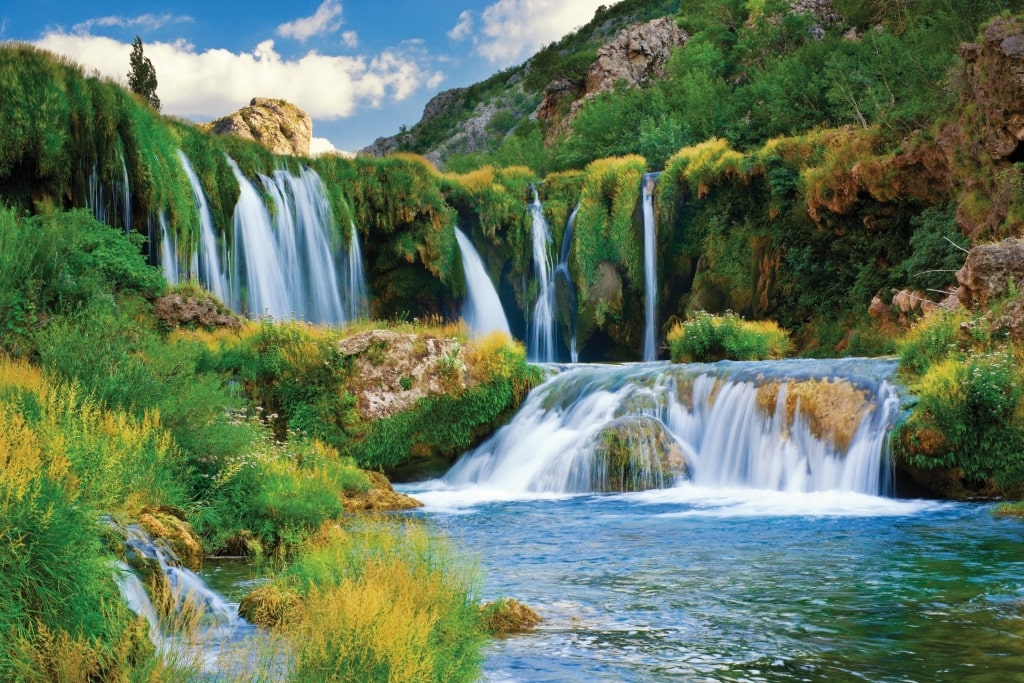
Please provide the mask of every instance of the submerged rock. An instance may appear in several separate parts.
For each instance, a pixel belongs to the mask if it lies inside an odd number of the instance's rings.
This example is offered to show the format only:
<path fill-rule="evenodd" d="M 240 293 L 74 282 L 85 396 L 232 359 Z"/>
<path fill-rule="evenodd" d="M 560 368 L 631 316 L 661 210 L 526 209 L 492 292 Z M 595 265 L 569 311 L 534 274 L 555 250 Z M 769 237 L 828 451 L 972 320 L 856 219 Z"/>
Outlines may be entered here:
<path fill-rule="evenodd" d="M 646 415 L 631 415 L 614 420 L 595 435 L 593 448 L 594 466 L 591 471 L 590 491 L 628 492 L 669 487 L 678 482 L 689 478 L 689 470 L 683 448 L 660 420 Z"/>
<path fill-rule="evenodd" d="M 757 405 L 765 415 L 774 415 L 778 420 L 779 396 L 781 391 L 785 391 L 785 424 L 787 433 L 797 418 L 805 420 L 812 434 L 819 440 L 830 441 L 839 452 L 847 451 L 864 417 L 875 408 L 867 392 L 856 387 L 848 381 L 836 378 L 832 380 L 816 379 L 795 381 L 773 380 L 762 383 L 758 388 Z"/>

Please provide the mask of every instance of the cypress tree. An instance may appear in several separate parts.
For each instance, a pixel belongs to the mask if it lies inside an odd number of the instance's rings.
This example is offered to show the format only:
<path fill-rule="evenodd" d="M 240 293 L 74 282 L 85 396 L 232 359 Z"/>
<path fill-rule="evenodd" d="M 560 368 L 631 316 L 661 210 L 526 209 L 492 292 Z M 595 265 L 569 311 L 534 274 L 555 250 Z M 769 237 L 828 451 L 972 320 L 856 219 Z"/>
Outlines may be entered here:
<path fill-rule="evenodd" d="M 134 40 L 130 57 L 131 70 L 128 74 L 128 82 L 131 90 L 145 98 L 153 108 L 159 111 L 161 106 L 160 99 L 156 94 L 157 84 L 156 72 L 149 58 L 144 56 L 141 38 L 137 35 Z"/>

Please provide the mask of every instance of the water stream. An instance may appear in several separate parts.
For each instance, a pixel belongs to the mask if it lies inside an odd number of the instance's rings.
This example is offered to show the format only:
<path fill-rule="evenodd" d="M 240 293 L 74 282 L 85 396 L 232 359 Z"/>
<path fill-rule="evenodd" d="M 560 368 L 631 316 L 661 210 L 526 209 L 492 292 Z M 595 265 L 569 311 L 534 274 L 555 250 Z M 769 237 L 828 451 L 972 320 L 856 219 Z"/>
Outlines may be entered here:
<path fill-rule="evenodd" d="M 571 363 L 578 363 L 577 336 L 577 321 L 578 315 L 576 286 L 572 279 L 569 267 L 569 258 L 572 242 L 576 217 L 579 210 L 578 203 L 569 216 L 562 242 L 559 259 L 555 269 L 554 280 L 556 287 L 560 279 L 564 282 L 565 291 L 567 295 L 570 321 L 570 341 L 569 346 Z"/>
<path fill-rule="evenodd" d="M 656 343 L 657 322 L 656 318 L 657 278 L 656 229 L 653 200 L 653 196 L 659 173 L 648 173 L 643 176 L 641 188 L 644 225 L 644 274 L 645 296 L 645 326 L 643 356 L 643 361 L 653 361 L 657 358 Z"/>
<path fill-rule="evenodd" d="M 456 227 L 455 232 L 462 259 L 467 292 L 462 315 L 474 336 L 479 338 L 493 331 L 500 331 L 510 335 L 510 328 L 496 289 L 487 273 L 483 262 L 468 236 Z"/>
<path fill-rule="evenodd" d="M 533 188 L 534 200 L 530 207 L 532 218 L 531 233 L 532 237 L 533 267 L 538 293 L 529 327 L 530 331 L 528 349 L 529 359 L 536 362 L 552 362 L 556 360 L 554 305 L 554 283 L 552 277 L 551 240 L 550 227 L 543 214 L 543 209 L 536 188 Z"/>

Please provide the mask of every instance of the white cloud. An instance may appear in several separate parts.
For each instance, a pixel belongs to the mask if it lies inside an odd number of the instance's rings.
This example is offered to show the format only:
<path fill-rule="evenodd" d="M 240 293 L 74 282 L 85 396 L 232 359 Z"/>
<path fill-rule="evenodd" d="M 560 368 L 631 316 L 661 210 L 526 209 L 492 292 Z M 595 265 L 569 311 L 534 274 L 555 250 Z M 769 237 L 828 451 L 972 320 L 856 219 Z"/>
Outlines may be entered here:
<path fill-rule="evenodd" d="M 309 151 L 311 156 L 315 157 L 322 154 L 333 153 L 341 153 L 328 138 L 312 137 L 310 141 Z"/>
<path fill-rule="evenodd" d="M 342 7 L 339 0 L 324 0 L 312 16 L 301 18 L 279 25 L 276 31 L 279 36 L 298 40 L 303 43 L 312 36 L 335 32 L 342 26 Z"/>
<path fill-rule="evenodd" d="M 89 33 L 94 26 L 107 27 L 138 28 L 152 30 L 158 29 L 169 23 L 190 23 L 195 20 L 189 16 L 175 16 L 168 13 L 157 15 L 147 13 L 136 17 L 109 16 L 90 19 L 74 25 L 71 30 L 76 33 Z"/>
<path fill-rule="evenodd" d="M 371 59 L 360 56 L 330 56 L 311 51 L 297 59 L 284 59 L 276 51 L 272 40 L 263 41 L 251 52 L 234 53 L 223 49 L 211 49 L 200 52 L 183 40 L 172 43 L 155 42 L 145 45 L 145 52 L 155 67 L 158 79 L 157 93 L 163 104 L 163 112 L 195 119 L 209 119 L 228 114 L 247 104 L 253 96 L 281 98 L 296 104 L 315 119 L 330 120 L 350 116 L 360 107 L 381 105 L 385 100 L 398 101 L 405 99 L 429 82 L 439 81 L 439 74 L 425 70 L 426 56 L 406 49 L 386 51 Z M 105 37 L 51 31 L 35 42 L 38 47 L 69 56 L 84 66 L 121 82 L 125 81 L 129 66 L 130 45 Z"/>
<path fill-rule="evenodd" d="M 465 39 L 471 34 L 473 27 L 473 23 L 472 14 L 468 9 L 460 13 L 458 23 L 446 34 L 449 38 L 455 41 L 460 41 Z"/>
<path fill-rule="evenodd" d="M 347 31 L 342 34 L 342 44 L 346 47 L 354 49 L 354 48 L 358 47 L 359 41 L 358 35 L 356 31 Z"/>
<path fill-rule="evenodd" d="M 588 22 L 599 6 L 617 4 L 606 0 L 499 0 L 482 11 L 481 17 L 483 26 L 476 52 L 493 63 L 501 65 L 510 65 L 527 57 L 546 45 Z"/>

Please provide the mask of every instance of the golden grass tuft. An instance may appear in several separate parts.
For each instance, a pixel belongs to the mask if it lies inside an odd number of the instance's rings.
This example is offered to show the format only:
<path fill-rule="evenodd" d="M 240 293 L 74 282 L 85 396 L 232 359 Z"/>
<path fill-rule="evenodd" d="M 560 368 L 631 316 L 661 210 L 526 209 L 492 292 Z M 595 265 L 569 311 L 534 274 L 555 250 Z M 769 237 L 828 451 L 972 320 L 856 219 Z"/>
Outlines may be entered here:
<path fill-rule="evenodd" d="M 514 634 L 528 632 L 541 623 L 542 619 L 534 610 L 519 601 L 509 598 L 505 598 L 484 604 L 481 608 L 481 614 L 485 628 L 492 636 L 503 637 Z"/>

